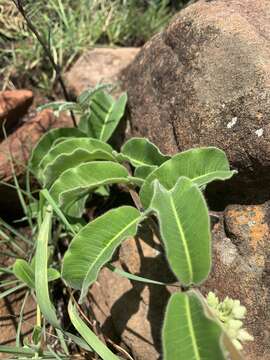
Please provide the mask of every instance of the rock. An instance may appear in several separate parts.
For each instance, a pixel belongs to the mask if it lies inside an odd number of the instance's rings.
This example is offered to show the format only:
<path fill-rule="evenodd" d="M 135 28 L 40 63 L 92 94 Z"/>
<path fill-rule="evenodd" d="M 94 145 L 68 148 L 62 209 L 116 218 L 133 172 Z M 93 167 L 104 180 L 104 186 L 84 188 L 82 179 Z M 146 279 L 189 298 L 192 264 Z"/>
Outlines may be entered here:
<path fill-rule="evenodd" d="M 163 32 L 153 37 L 142 49 L 134 61 L 124 73 L 124 87 L 128 89 L 130 117 L 132 135 L 148 137 L 160 147 L 163 152 L 171 154 L 198 146 L 216 146 L 226 151 L 233 168 L 239 169 L 239 175 L 224 189 L 220 191 L 219 202 L 231 203 L 240 199 L 246 202 L 260 198 L 260 202 L 270 198 L 270 187 L 261 185 L 269 183 L 270 177 L 270 44 L 270 2 L 266 0 L 227 0 L 205 1 L 201 0 L 181 11 Z M 231 200 L 223 201 L 225 196 Z"/>
<path fill-rule="evenodd" d="M 18 324 L 20 312 L 25 294 L 25 289 L 21 289 L 15 293 L 5 298 L 0 301 L 0 320 L 1 332 L 0 345 L 10 346 L 15 345 L 16 337 L 16 332 Z M 26 303 L 24 310 L 24 316 L 22 324 L 21 335 L 21 339 L 31 338 L 31 334 L 36 321 L 36 305 L 34 300 L 30 294 Z M 4 353 L 0 353 L 0 359 L 6 359 L 9 357 Z"/>
<path fill-rule="evenodd" d="M 214 291 L 223 300 L 226 296 L 240 300 L 247 309 L 247 317 L 244 325 L 255 340 L 244 345 L 244 358 L 248 360 L 270 360 L 269 330 L 270 314 L 269 290 L 270 252 L 269 248 L 270 232 L 270 201 L 262 205 L 252 206 L 231 205 L 227 208 L 225 213 L 213 227 L 212 233 L 213 239 L 213 266 L 209 278 L 200 288 L 205 295 L 210 291 Z M 147 359 L 151 360 L 161 359 L 161 347 L 160 336 L 164 311 L 170 294 L 179 288 L 168 286 L 149 285 L 129 280 L 112 273 L 105 267 L 99 275 L 98 281 L 91 289 L 92 300 L 91 305 L 96 318 L 100 325 L 102 333 L 116 341 L 117 337 L 126 345 L 134 359 L 138 360 Z M 160 249 L 160 244 L 156 239 L 152 239 L 145 227 L 140 232 L 139 238 L 127 240 L 121 246 L 117 260 L 114 258 L 114 265 L 124 270 L 151 279 L 173 284 L 175 280 Z"/>
<path fill-rule="evenodd" d="M 26 114 L 28 109 L 31 105 L 33 101 L 33 95 L 32 91 L 28 90 L 14 90 L 10 91 L 4 91 L 0 92 L 0 139 L 4 139 L 4 135 L 2 131 L 2 124 L 6 119 L 5 128 L 8 134 L 11 129 L 17 125 L 25 114 Z"/>
<path fill-rule="evenodd" d="M 254 337 L 254 341 L 246 343 L 244 347 L 245 351 L 244 359 L 253 360 L 266 360 L 270 359 L 269 329 L 270 315 L 269 287 L 270 260 L 269 242 L 270 238 L 270 201 L 264 204 L 255 206 L 232 205 L 226 208 L 224 215 L 224 231 L 222 219 L 213 229 L 213 240 L 214 244 L 213 253 L 213 267 L 209 278 L 203 286 L 204 292 L 213 291 L 222 299 L 228 296 L 239 300 L 247 309 L 247 317 L 245 323 L 247 329 Z"/>
<path fill-rule="evenodd" d="M 15 345 L 17 327 L 18 327 L 20 312 L 27 289 L 23 288 L 7 296 L 0 300 L 0 329 L 1 327 L 0 345 L 10 346 Z M 21 331 L 21 340 L 29 339 L 36 321 L 36 304 L 33 297 L 30 294 L 27 299 L 23 313 L 24 314 Z M 0 246 L 1 259 L 0 257 L 0 266 L 4 268 L 13 266 L 14 258 L 4 254 L 10 253 L 10 245 L 1 241 Z M 31 230 L 27 230 L 24 228 L 18 228 L 19 232 L 25 235 L 26 237 L 31 236 Z M 25 253 L 30 250 L 24 242 L 20 242 L 20 246 Z M 6 359 L 9 357 L 4 353 L 0 353 L 0 359 Z M 1 281 L 5 279 L 5 275 L 1 274 Z M 4 288 L 6 289 L 1 288 L 1 293 L 9 288 Z M 0 238 L 2 240 L 1 235 Z"/>
<path fill-rule="evenodd" d="M 52 128 L 59 127 L 68 127 L 73 125 L 69 117 L 65 116 L 55 117 L 51 110 L 44 110 L 29 119 L 5 140 L 0 143 L 0 181 L 7 182 L 7 183 L 11 182 L 13 177 L 10 159 L 10 154 L 12 157 L 16 175 L 23 183 L 24 181 L 23 176 L 25 173 L 27 162 L 32 149 L 39 139 L 44 133 Z M 6 217 L 10 216 L 14 217 L 20 210 L 20 208 L 17 195 L 15 190 L 3 184 L 0 184 L 0 207 L 1 215 Z"/>
<path fill-rule="evenodd" d="M 94 284 L 91 290 L 91 296 L 93 301 L 92 308 L 95 315 L 100 324 L 102 333 L 110 337 L 113 331 L 129 349 L 129 353 L 137 360 L 153 359 L 160 359 L 161 345 L 160 338 L 161 330 L 161 326 L 166 304 L 170 295 L 169 287 L 154 285 L 146 285 L 141 282 L 131 281 L 118 275 L 111 273 L 108 269 L 104 268 L 99 275 L 98 282 Z M 146 232 L 143 234 L 143 240 L 139 238 L 126 240 L 121 247 L 119 254 L 119 260 L 112 263 L 117 267 L 134 274 L 158 281 L 174 281 L 174 278 L 166 264 L 165 260 L 158 250 L 153 249 L 150 245 L 154 243 Z"/>
<path fill-rule="evenodd" d="M 139 51 L 139 48 L 95 48 L 95 49 L 85 52 L 72 67 L 66 75 L 67 84 L 77 97 L 82 91 L 83 91 L 90 87 L 94 87 L 99 83 L 116 83 L 119 79 L 119 75 L 124 68 L 125 68 L 132 62 Z"/>

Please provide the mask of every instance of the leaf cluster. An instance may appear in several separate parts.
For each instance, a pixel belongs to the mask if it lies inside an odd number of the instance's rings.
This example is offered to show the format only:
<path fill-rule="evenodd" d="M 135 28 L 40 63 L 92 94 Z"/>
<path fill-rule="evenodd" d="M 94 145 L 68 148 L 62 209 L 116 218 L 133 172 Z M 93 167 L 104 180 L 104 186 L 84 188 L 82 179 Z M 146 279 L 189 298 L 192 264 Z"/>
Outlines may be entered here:
<path fill-rule="evenodd" d="M 38 203 L 37 222 L 39 233 L 37 238 L 34 261 L 28 263 L 23 260 L 17 260 L 13 268 L 14 274 L 35 292 L 38 304 L 45 321 L 52 325 L 62 337 L 72 337 L 74 341 L 85 349 L 92 348 L 103 360 L 119 358 L 101 342 L 80 317 L 78 311 L 85 300 L 90 286 L 95 282 L 102 267 L 106 266 L 113 272 L 134 280 L 155 283 L 160 287 L 164 284 L 130 274 L 115 268 L 110 264 L 112 256 L 123 241 L 136 235 L 141 222 L 154 222 L 169 265 L 176 277 L 182 290 L 172 295 L 167 306 L 162 333 L 164 360 L 194 359 L 198 360 L 226 359 L 229 352 L 232 359 L 240 359 L 240 355 L 233 345 L 221 322 L 210 309 L 197 287 L 206 280 L 211 269 L 211 238 L 209 214 L 203 192 L 206 186 L 213 181 L 230 179 L 236 171 L 230 170 L 228 161 L 224 152 L 214 147 L 196 148 L 171 156 L 163 154 L 155 145 L 145 138 L 130 138 L 118 152 L 108 143 L 124 114 L 127 98 L 125 93 L 115 101 L 102 86 L 82 94 L 76 103 L 58 103 L 49 105 L 57 111 L 76 110 L 80 117 L 78 128 L 54 129 L 43 136 L 33 151 L 29 164 L 30 170 L 38 180 L 42 188 Z M 97 193 L 105 199 L 109 199 L 112 186 L 119 186 L 130 194 L 134 201 L 134 205 L 126 204 L 111 209 L 89 221 L 85 211 L 88 203 Z M 61 326 L 55 307 L 51 299 L 49 282 L 59 277 L 70 293 L 68 312 L 72 323 L 80 336 L 76 337 Z M 52 270 L 48 261 L 54 215 L 72 239 L 63 255 L 59 272 Z M 79 299 L 77 304 L 76 297 L 79 291 Z"/>

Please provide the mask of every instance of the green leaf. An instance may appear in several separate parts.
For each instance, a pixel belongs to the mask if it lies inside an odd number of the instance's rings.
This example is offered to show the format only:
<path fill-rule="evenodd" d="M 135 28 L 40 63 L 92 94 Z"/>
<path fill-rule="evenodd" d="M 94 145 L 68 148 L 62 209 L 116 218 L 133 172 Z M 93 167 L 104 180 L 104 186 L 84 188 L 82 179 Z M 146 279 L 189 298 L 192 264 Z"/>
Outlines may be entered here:
<path fill-rule="evenodd" d="M 13 271 L 15 276 L 29 287 L 34 289 L 35 287 L 35 273 L 33 268 L 29 263 L 22 259 L 17 259 L 14 265 L 13 266 Z M 60 274 L 56 269 L 50 268 L 48 270 L 48 282 L 56 280 L 60 278 Z"/>
<path fill-rule="evenodd" d="M 49 164 L 53 162 L 59 155 L 66 154 L 72 154 L 75 150 L 80 149 L 86 150 L 90 152 L 93 152 L 98 150 L 103 151 L 107 153 L 112 155 L 113 151 L 112 147 L 104 142 L 96 139 L 91 139 L 84 137 L 79 137 L 75 138 L 68 138 L 59 143 L 52 147 L 49 151 L 44 157 L 40 163 L 40 167 L 43 169 Z M 110 157 L 114 160 L 113 156 Z"/>
<path fill-rule="evenodd" d="M 35 284 L 36 296 L 38 304 L 43 315 L 48 322 L 56 328 L 60 328 L 59 322 L 57 318 L 55 309 L 50 299 L 49 293 L 48 280 L 48 271 L 47 267 L 48 251 L 48 244 L 51 233 L 52 213 L 52 208 L 49 204 L 46 209 L 44 219 L 40 227 L 38 236 L 37 238 L 35 266 Z"/>
<path fill-rule="evenodd" d="M 80 105 L 85 106 L 85 105 L 88 106 L 91 99 L 96 93 L 104 89 L 104 90 L 110 87 L 110 84 L 98 84 L 97 86 L 93 88 L 89 88 L 84 91 L 78 96 L 77 100 Z"/>
<path fill-rule="evenodd" d="M 28 287 L 33 288 L 34 288 L 35 284 L 34 279 L 34 274 L 33 270 L 30 265 L 25 260 L 21 259 L 17 259 L 13 267 L 13 271 L 15 276 L 20 280 L 25 283 Z"/>
<path fill-rule="evenodd" d="M 38 107 L 37 111 L 41 111 L 45 109 L 51 109 L 58 112 L 74 110 L 77 111 L 79 110 L 78 106 L 79 105 L 75 102 L 58 101 L 54 102 L 48 103 Z"/>
<path fill-rule="evenodd" d="M 121 165 L 116 163 L 105 161 L 96 161 L 94 162 L 82 164 L 74 168 L 66 170 L 54 183 L 50 191 L 52 197 L 60 206 L 67 215 L 74 217 L 81 217 L 88 195 L 100 186 L 118 183 L 128 183 L 132 182 L 132 178 L 130 178 L 127 169 Z"/>
<path fill-rule="evenodd" d="M 19 355 L 32 357 L 35 355 L 35 351 L 32 349 L 26 347 L 22 347 L 10 346 L 0 345 L 0 353 L 5 353 L 14 354 L 17 356 L 21 356 Z"/>
<path fill-rule="evenodd" d="M 112 155 L 113 151 L 111 146 L 99 140 L 84 138 L 74 138 L 65 140 L 53 147 L 40 163 L 40 173 L 42 173 L 42 177 L 46 186 L 50 186 L 65 170 L 76 166 L 84 162 L 88 162 L 96 160 L 100 160 L 115 161 L 115 157 Z"/>
<path fill-rule="evenodd" d="M 115 250 L 123 240 L 136 234 L 138 225 L 142 218 L 140 212 L 134 208 L 129 206 L 123 206 L 119 208 L 111 210 L 88 224 L 73 238 L 69 248 L 65 254 L 63 263 L 62 276 L 71 288 L 81 289 L 81 295 L 80 300 L 82 300 L 87 293 L 89 286 L 97 279 L 98 273 L 102 266 L 110 260 Z"/>
<path fill-rule="evenodd" d="M 60 128 L 56 129 L 53 129 L 48 132 L 41 137 L 41 138 L 34 148 L 32 152 L 29 164 L 30 169 L 35 173 L 38 171 L 39 165 L 44 156 L 46 155 L 53 145 L 54 141 L 59 138 L 76 137 L 84 137 L 85 135 L 79 130 L 75 128 Z"/>
<path fill-rule="evenodd" d="M 117 268 L 110 264 L 107 264 L 107 268 L 112 271 L 112 272 L 117 274 L 122 277 L 128 278 L 128 279 L 144 283 L 148 283 L 152 284 L 166 286 L 170 284 L 166 283 L 165 283 L 153 280 L 136 275 L 130 273 Z"/>
<path fill-rule="evenodd" d="M 160 225 L 161 236 L 165 246 L 168 261 L 173 271 L 181 283 L 185 285 L 198 284 L 208 277 L 211 266 L 211 245 L 210 223 L 207 206 L 202 194 L 197 185 L 187 178 L 181 177 L 173 189 L 167 190 L 155 180 L 154 187 L 154 193 L 150 208 L 156 212 Z"/>
<path fill-rule="evenodd" d="M 74 235 L 76 233 L 74 228 L 73 227 L 62 212 L 58 205 L 56 203 L 51 196 L 47 189 L 44 189 L 40 191 L 40 197 L 44 197 L 46 200 L 52 207 L 55 212 L 59 218 L 70 232 Z"/>
<path fill-rule="evenodd" d="M 184 176 L 189 178 L 199 186 L 205 185 L 215 180 L 223 180 L 231 178 L 236 171 L 230 171 L 229 164 L 225 154 L 223 151 L 213 147 L 203 148 L 192 149 L 181 153 L 174 156 L 169 160 L 164 163 L 156 170 L 151 173 L 146 179 L 140 191 L 140 196 L 143 206 L 147 208 L 151 200 L 153 193 L 152 183 L 156 178 L 168 190 L 172 188 L 176 183 L 180 176 Z"/>
<path fill-rule="evenodd" d="M 71 322 L 75 328 L 78 332 L 93 350 L 104 360 L 120 360 L 117 356 L 112 353 L 106 345 L 101 342 L 101 341 L 90 329 L 83 321 L 79 316 L 79 315 L 76 309 L 72 304 L 70 300 L 68 307 L 68 311 Z"/>
<path fill-rule="evenodd" d="M 160 151 L 156 146 L 147 139 L 143 138 L 132 138 L 126 142 L 121 149 L 120 157 L 122 155 L 125 159 L 129 161 L 134 167 L 149 166 L 159 166 L 166 161 L 170 159 L 170 157 L 163 154 Z"/>
<path fill-rule="evenodd" d="M 127 100 L 127 96 L 125 92 L 116 102 L 110 95 L 103 91 L 99 91 L 93 96 L 90 107 L 91 113 L 88 117 L 87 128 L 84 118 L 79 124 L 79 128 L 87 132 L 88 136 L 99 139 L 103 141 L 108 141 L 113 133 L 124 114 Z"/>
<path fill-rule="evenodd" d="M 146 179 L 152 172 L 158 168 L 157 166 L 140 166 L 135 169 L 134 176 L 142 179 Z"/>
<path fill-rule="evenodd" d="M 222 330 L 219 325 L 205 314 L 203 304 L 198 296 L 193 292 L 187 293 L 176 293 L 172 295 L 167 306 L 162 332 L 163 352 L 164 360 L 185 360 L 189 359 L 200 360 L 224 360 L 226 359 L 221 346 L 221 340 Z"/>

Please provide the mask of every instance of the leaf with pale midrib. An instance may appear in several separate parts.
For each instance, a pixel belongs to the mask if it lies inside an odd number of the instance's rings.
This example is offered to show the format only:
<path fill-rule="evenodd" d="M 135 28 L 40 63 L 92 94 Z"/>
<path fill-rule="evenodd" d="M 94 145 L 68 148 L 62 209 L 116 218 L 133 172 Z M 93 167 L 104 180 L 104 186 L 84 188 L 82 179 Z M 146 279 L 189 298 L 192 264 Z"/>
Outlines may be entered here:
<path fill-rule="evenodd" d="M 124 114 L 127 100 L 126 92 L 122 95 L 115 101 L 112 96 L 105 92 L 101 90 L 99 91 L 92 97 L 90 107 L 90 115 L 86 117 L 82 118 L 82 123 L 79 124 L 79 128 L 83 129 L 87 132 L 88 136 L 104 141 L 108 141 L 112 135 L 117 126 Z"/>
<path fill-rule="evenodd" d="M 205 313 L 203 304 L 199 297 L 192 291 L 187 293 L 176 293 L 172 295 L 167 306 L 162 332 L 163 354 L 164 360 L 226 360 L 221 343 L 222 329 L 215 321 L 210 319 Z"/>
<path fill-rule="evenodd" d="M 57 178 L 65 171 L 69 169 L 77 166 L 81 164 L 86 163 L 93 161 L 105 160 L 106 161 L 115 161 L 114 157 L 110 154 L 104 151 L 98 150 L 90 152 L 90 151 L 83 149 L 79 148 L 68 154 L 62 154 L 56 157 L 54 161 L 53 161 L 47 165 L 43 172 L 43 178 L 45 187 L 50 187 Z"/>
<path fill-rule="evenodd" d="M 45 155 L 40 163 L 40 166 L 43 170 L 56 159 L 59 155 L 66 154 L 70 154 L 79 149 L 85 150 L 89 152 L 93 152 L 98 150 L 103 151 L 111 155 L 111 159 L 110 160 L 114 161 L 114 157 L 112 155 L 113 150 L 111 146 L 99 140 L 95 139 L 91 139 L 83 137 L 84 138 L 76 138 L 66 139 L 60 143 L 52 147 L 46 155 Z"/>
<path fill-rule="evenodd" d="M 23 259 L 17 259 L 14 265 L 13 266 L 13 271 L 15 276 L 26 284 L 31 288 L 35 288 L 35 271 L 33 267 Z M 57 280 L 60 276 L 59 272 L 56 269 L 50 268 L 46 271 L 48 271 L 48 282 L 52 281 Z"/>
<path fill-rule="evenodd" d="M 87 196 L 97 188 L 103 185 L 108 185 L 116 183 L 130 183 L 131 181 L 127 169 L 121 165 L 116 163 L 105 161 L 94 161 L 94 162 L 82 164 L 74 168 L 66 170 L 55 182 L 50 190 L 50 194 L 55 201 L 59 204 L 67 215 L 74 217 L 81 217 Z"/>
<path fill-rule="evenodd" d="M 64 257 L 62 275 L 66 282 L 73 288 L 81 290 L 81 301 L 86 294 L 90 285 L 96 280 L 100 269 L 104 264 L 110 260 L 115 250 L 123 240 L 136 234 L 138 225 L 142 218 L 140 212 L 135 208 L 128 206 L 123 206 L 119 208 L 111 210 L 88 224 L 74 237 Z"/>
<path fill-rule="evenodd" d="M 148 166 L 152 167 L 153 166 L 159 166 L 171 157 L 162 154 L 158 148 L 146 138 L 131 138 L 122 146 L 120 156 L 122 155 L 125 159 L 129 161 L 134 167 Z"/>
<path fill-rule="evenodd" d="M 156 212 L 160 227 L 161 236 L 165 246 L 166 256 L 173 271 L 179 280 L 183 285 L 198 284 L 207 278 L 211 267 L 211 245 L 210 223 L 207 206 L 202 194 L 197 185 L 187 178 L 180 178 L 173 189 L 167 190 L 155 180 L 154 185 L 154 193 L 150 208 Z"/>
<path fill-rule="evenodd" d="M 184 176 L 189 178 L 199 186 L 205 185 L 215 180 L 225 180 L 231 178 L 236 171 L 230 171 L 229 164 L 225 154 L 223 151 L 213 147 L 203 148 L 192 149 L 178 154 L 174 156 L 169 160 L 163 163 L 158 169 L 153 171 L 146 179 L 140 191 L 140 198 L 142 203 L 145 208 L 149 206 L 153 193 L 152 182 L 156 179 L 168 190 L 172 188 L 176 183 L 180 176 Z"/>
<path fill-rule="evenodd" d="M 56 139 L 60 138 L 77 137 L 82 137 L 86 136 L 86 135 L 76 128 L 59 128 L 57 129 L 53 129 L 48 132 L 41 137 L 41 138 L 34 148 L 32 152 L 29 164 L 30 169 L 36 174 L 37 173 L 39 169 L 39 165 L 45 155 L 46 155 L 53 145 Z"/>

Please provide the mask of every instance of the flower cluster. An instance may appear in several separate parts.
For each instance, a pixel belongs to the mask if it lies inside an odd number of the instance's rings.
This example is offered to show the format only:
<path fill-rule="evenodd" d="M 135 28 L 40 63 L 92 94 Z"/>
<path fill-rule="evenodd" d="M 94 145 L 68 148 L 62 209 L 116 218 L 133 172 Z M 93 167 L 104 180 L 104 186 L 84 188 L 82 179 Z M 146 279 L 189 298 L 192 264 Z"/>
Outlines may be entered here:
<path fill-rule="evenodd" d="M 219 299 L 213 292 L 209 292 L 207 298 L 207 302 L 210 307 L 214 313 L 221 322 L 225 328 L 226 332 L 231 339 L 236 348 L 240 350 L 242 349 L 242 343 L 246 341 L 252 341 L 253 337 L 243 328 L 243 320 L 246 315 L 246 310 L 245 306 L 241 305 L 239 300 L 234 300 L 228 297 L 225 298 L 224 301 L 220 301 Z"/>

